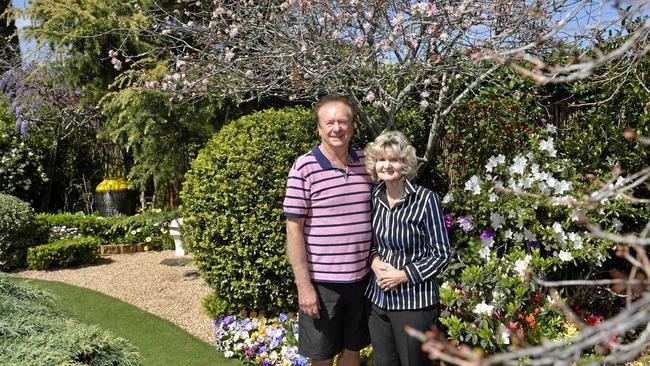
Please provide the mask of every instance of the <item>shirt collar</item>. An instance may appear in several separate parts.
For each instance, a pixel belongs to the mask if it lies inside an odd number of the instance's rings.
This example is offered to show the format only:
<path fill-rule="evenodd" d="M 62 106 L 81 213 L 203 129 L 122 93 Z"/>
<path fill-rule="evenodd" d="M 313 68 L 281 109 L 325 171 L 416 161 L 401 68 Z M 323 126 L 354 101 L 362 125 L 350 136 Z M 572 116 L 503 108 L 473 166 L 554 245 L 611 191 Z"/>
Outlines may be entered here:
<path fill-rule="evenodd" d="M 333 166 L 326 156 L 321 152 L 319 148 L 320 144 L 315 144 L 312 149 L 312 153 L 323 170 L 324 169 L 332 169 Z M 351 145 L 349 148 L 349 156 L 352 161 L 357 162 L 359 159 L 355 149 Z"/>
<path fill-rule="evenodd" d="M 416 193 L 416 189 L 409 179 L 405 178 L 404 177 L 405 183 L 405 197 Z M 374 191 L 373 194 L 375 197 L 379 197 L 380 195 L 385 194 L 386 188 L 385 182 L 384 181 L 380 181 Z"/>

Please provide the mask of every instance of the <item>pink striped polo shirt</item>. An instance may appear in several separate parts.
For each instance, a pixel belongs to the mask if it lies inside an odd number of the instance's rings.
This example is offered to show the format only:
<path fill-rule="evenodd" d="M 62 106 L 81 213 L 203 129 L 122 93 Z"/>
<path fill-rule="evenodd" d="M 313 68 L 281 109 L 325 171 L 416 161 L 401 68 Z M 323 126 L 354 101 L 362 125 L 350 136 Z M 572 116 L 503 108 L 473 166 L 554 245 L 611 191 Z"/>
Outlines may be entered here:
<path fill-rule="evenodd" d="M 299 157 L 289 172 L 286 193 L 283 208 L 286 218 L 305 217 L 304 234 L 307 260 L 311 278 L 315 282 L 353 283 L 363 279 L 369 271 L 367 261 L 372 237 L 370 200 L 373 183 L 364 166 L 363 150 L 350 149 L 350 161 L 347 171 L 332 165 L 319 149 L 316 144 L 310 152 Z"/>

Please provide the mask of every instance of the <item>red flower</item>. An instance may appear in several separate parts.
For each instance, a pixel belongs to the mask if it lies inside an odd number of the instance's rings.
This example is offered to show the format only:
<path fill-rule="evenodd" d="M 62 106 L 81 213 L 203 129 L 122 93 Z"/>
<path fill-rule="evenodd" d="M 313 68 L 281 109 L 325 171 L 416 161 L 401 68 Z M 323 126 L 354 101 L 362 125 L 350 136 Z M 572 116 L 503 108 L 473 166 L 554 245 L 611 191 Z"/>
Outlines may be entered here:
<path fill-rule="evenodd" d="M 586 321 L 585 321 L 587 325 L 592 326 L 596 325 L 603 321 L 603 316 L 599 315 L 590 314 Z"/>

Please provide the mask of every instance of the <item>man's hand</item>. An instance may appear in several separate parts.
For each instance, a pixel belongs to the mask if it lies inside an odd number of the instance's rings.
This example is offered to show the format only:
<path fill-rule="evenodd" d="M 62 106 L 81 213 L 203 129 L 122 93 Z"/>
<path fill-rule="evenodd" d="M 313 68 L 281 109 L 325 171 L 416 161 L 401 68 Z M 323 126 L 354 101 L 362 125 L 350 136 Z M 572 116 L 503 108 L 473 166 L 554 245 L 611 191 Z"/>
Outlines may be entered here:
<path fill-rule="evenodd" d="M 315 319 L 320 319 L 320 305 L 317 293 L 314 287 L 311 283 L 307 283 L 309 284 L 298 285 L 298 298 L 300 310 L 305 314 Z"/>

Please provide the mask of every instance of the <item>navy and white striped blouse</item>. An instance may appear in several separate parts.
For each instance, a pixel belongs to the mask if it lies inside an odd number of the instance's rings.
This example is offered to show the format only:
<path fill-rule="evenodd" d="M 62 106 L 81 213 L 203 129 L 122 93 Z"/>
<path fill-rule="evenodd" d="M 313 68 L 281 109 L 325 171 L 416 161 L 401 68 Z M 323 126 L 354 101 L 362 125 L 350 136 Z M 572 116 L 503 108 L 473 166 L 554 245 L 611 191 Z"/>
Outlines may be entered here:
<path fill-rule="evenodd" d="M 405 184 L 405 197 L 391 209 L 387 203 L 385 182 L 380 182 L 372 191 L 372 224 L 374 236 L 374 242 L 371 248 L 370 259 L 377 255 L 383 261 L 406 273 L 408 281 L 393 289 L 385 292 L 378 284 L 374 272 L 365 294 L 375 305 L 388 310 L 416 310 L 439 303 L 437 277 L 447 266 L 451 256 L 451 250 L 438 195 L 423 187 L 413 184 L 406 179 Z"/>

